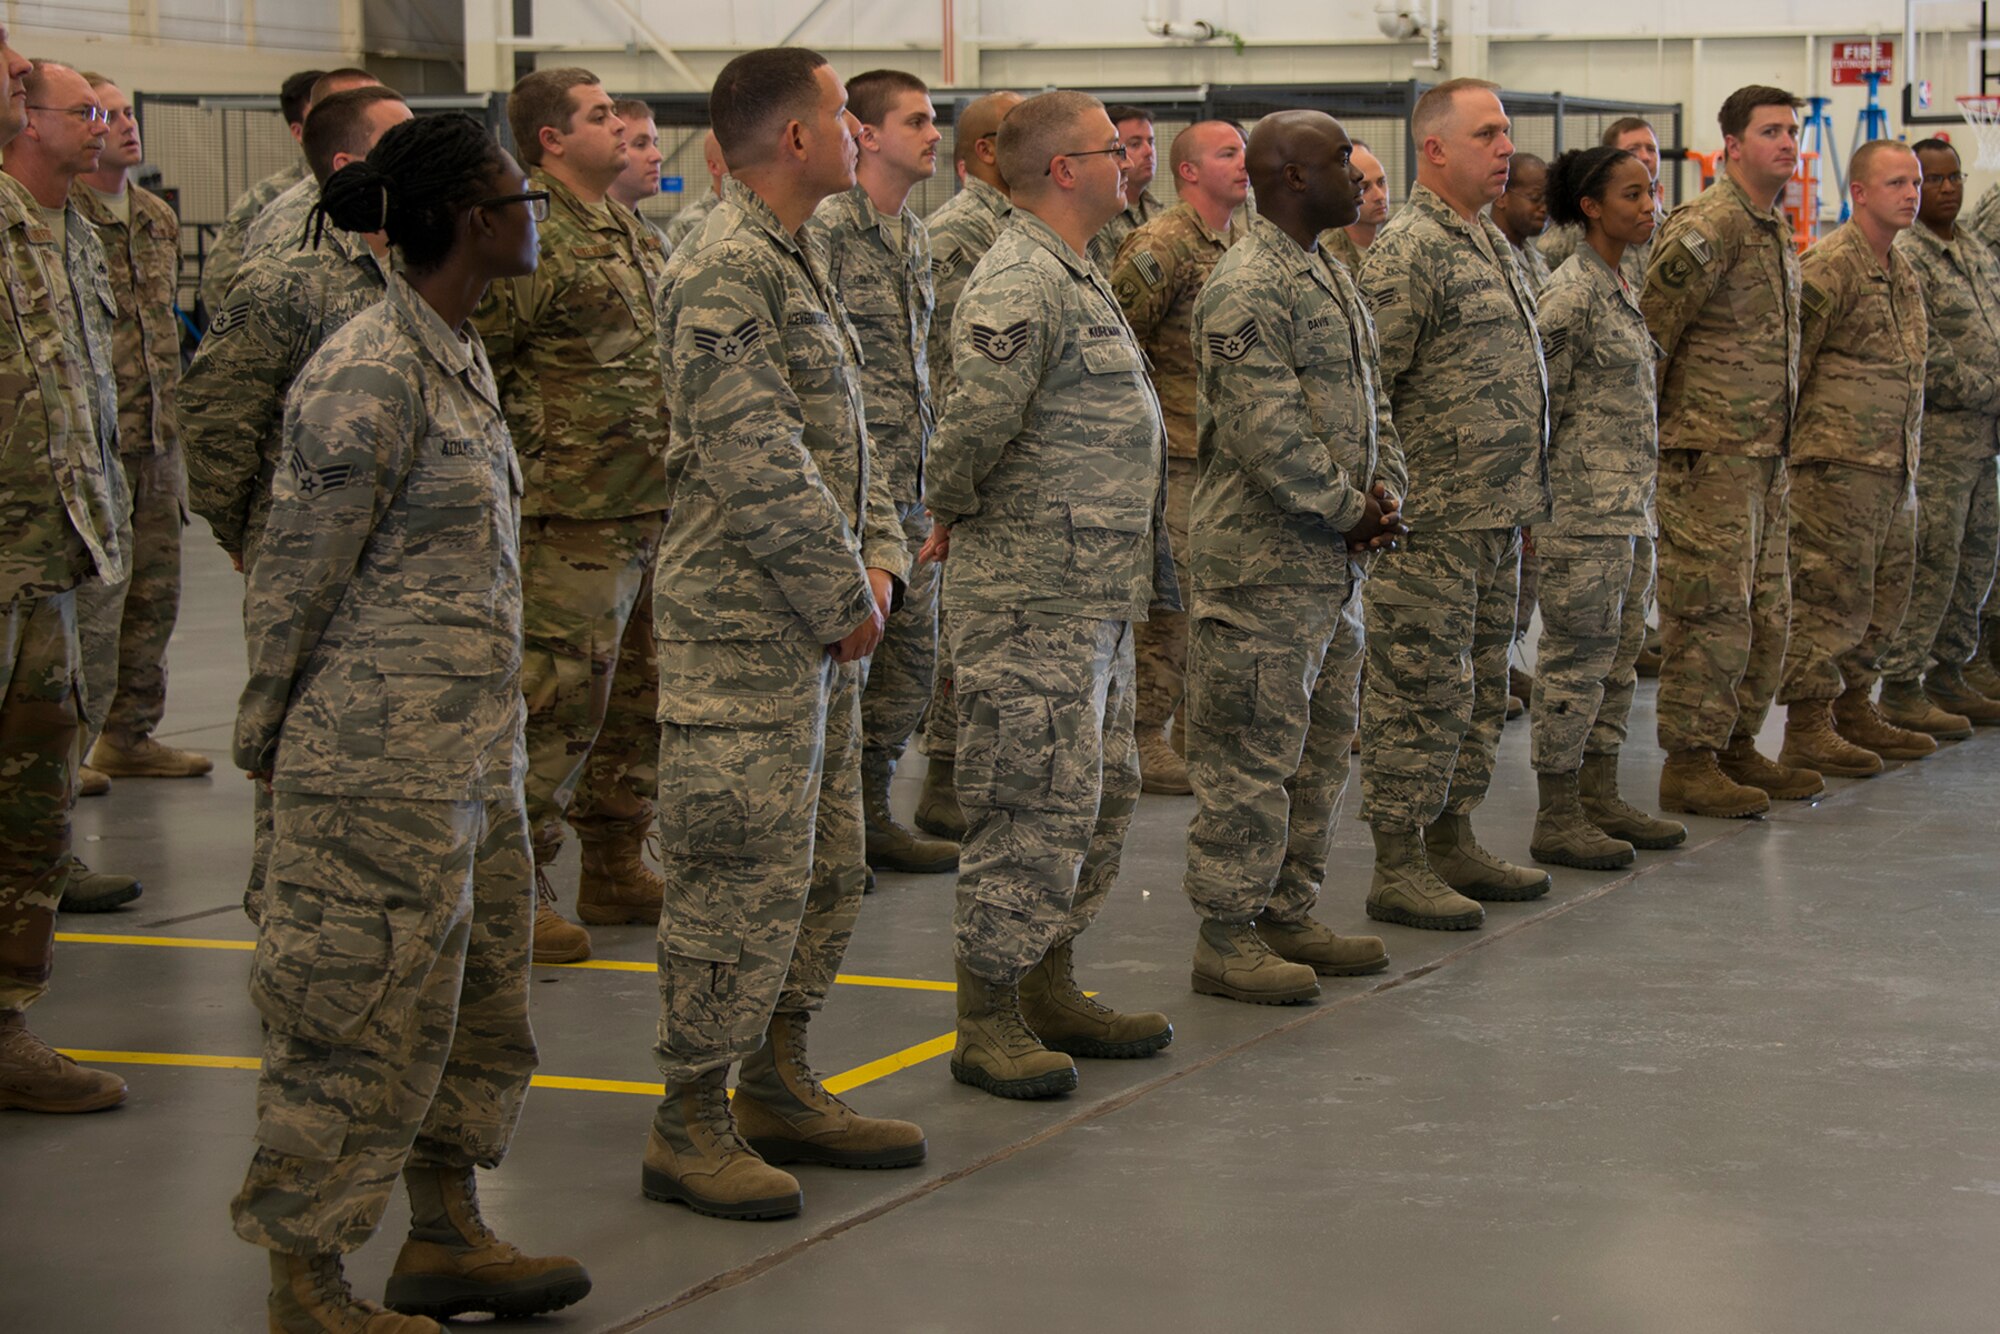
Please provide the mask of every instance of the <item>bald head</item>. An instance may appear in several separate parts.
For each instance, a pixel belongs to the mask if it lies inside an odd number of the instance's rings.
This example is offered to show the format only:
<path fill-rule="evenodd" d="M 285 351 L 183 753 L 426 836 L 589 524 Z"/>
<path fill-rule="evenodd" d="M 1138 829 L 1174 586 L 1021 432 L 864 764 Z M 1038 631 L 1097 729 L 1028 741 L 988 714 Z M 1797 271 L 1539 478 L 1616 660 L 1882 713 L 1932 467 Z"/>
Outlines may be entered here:
<path fill-rule="evenodd" d="M 997 136 L 1000 125 L 1012 109 L 1024 100 L 1020 94 L 1009 90 L 985 95 L 972 101 L 958 116 L 955 122 L 954 156 L 959 161 L 969 160 L 977 141 Z"/>
<path fill-rule="evenodd" d="M 1286 168 L 1314 156 L 1324 144 L 1335 139 L 1344 145 L 1349 142 L 1339 123 L 1326 113 L 1312 110 L 1290 110 L 1267 115 L 1258 121 L 1248 139 L 1247 164 L 1252 186 L 1261 201 L 1267 193 L 1275 195 L 1282 191 Z"/>
<path fill-rule="evenodd" d="M 1204 156 L 1221 144 L 1241 141 L 1242 134 L 1235 126 L 1223 121 L 1212 120 L 1194 123 L 1181 131 L 1174 137 L 1170 147 L 1170 169 L 1178 187 L 1184 183 L 1181 168 Z"/>
<path fill-rule="evenodd" d="M 1357 218 L 1361 183 L 1351 164 L 1352 144 L 1342 125 L 1321 111 L 1290 110 L 1261 118 L 1250 135 L 1247 151 L 1248 171 L 1259 212 L 1304 244 L 1328 228 L 1351 225 Z"/>

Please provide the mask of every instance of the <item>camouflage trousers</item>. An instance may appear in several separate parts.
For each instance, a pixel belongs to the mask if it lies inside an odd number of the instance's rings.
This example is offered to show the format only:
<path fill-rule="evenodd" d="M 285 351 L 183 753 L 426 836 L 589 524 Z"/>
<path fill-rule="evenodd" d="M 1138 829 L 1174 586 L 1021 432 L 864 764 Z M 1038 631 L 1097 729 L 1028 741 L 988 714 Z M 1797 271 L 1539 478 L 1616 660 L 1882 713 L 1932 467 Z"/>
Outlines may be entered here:
<path fill-rule="evenodd" d="M 87 718 L 91 740 L 102 730 L 127 743 L 151 735 L 164 715 L 167 678 L 164 657 L 178 617 L 181 594 L 182 530 L 186 520 L 184 463 L 178 447 L 159 454 L 124 457 L 123 466 L 133 498 L 131 525 L 132 576 L 126 585 L 87 585 L 78 595 L 79 630 L 83 649 Z"/>
<path fill-rule="evenodd" d="M 563 818 L 580 830 L 648 821 L 657 784 L 656 675 L 652 609 L 652 567 L 664 526 L 664 513 L 600 520 L 545 516 L 524 518 L 522 525 L 523 641 L 522 687 L 526 703 L 527 809 L 538 865 L 552 861 L 563 843 Z"/>
<path fill-rule="evenodd" d="M 859 911 L 865 878 L 860 763 L 860 683 L 856 664 L 836 665 L 821 645 L 803 639 L 660 642 L 659 811 L 665 889 L 658 948 L 661 1005 L 655 1059 L 669 1084 L 682 1083 L 758 1051 L 774 1010 L 801 1012 L 821 1009 L 843 958 Z"/>
<path fill-rule="evenodd" d="M 1919 678 L 1934 662 L 1962 664 L 1970 660 L 1980 643 L 1982 608 L 1987 606 L 2000 548 L 2000 498 L 1996 498 L 1996 459 L 1991 455 L 1971 457 L 1934 451 L 1926 453 L 1916 474 L 1916 545 L 1913 576 L 1904 620 L 1881 657 L 1882 674 L 1895 681 Z"/>
<path fill-rule="evenodd" d="M 1364 592 L 1366 666 L 1361 705 L 1361 766 L 1364 820 L 1384 830 L 1416 831 L 1446 811 L 1464 815 L 1476 808 L 1486 795 L 1506 711 L 1508 655 L 1515 629 L 1520 534 L 1518 528 L 1411 534 L 1401 550 L 1378 554 Z"/>
<path fill-rule="evenodd" d="M 251 996 L 265 1022 L 255 1151 L 243 1186 L 231 1206 L 236 1233 L 254 1244 L 285 1253 L 351 1252 L 373 1235 L 405 1161 L 439 1167 L 495 1166 L 507 1150 L 538 1057 L 527 1011 L 534 891 L 526 820 L 518 790 L 503 800 L 446 801 L 277 792 L 271 878 L 251 975 Z"/>
<path fill-rule="evenodd" d="M 46 991 L 52 971 L 55 912 L 67 880 L 76 761 L 80 736 L 78 647 L 74 592 L 40 596 L 23 595 L 0 607 L 0 939 L 0 1011 L 24 1010 Z"/>
<path fill-rule="evenodd" d="M 1140 733 L 1162 731 L 1179 708 L 1184 694 L 1190 620 L 1184 612 L 1154 612 L 1148 620 L 1135 625 L 1135 660 L 1136 682 L 1135 724 Z M 1192 588 L 1188 563 L 1188 549 L 1191 496 L 1196 480 L 1195 459 L 1171 457 L 1167 460 L 1165 519 L 1169 542 L 1180 589 Z"/>
<path fill-rule="evenodd" d="M 1761 728 L 1781 679 L 1790 611 L 1788 470 L 1784 459 L 1734 457 L 1704 451 L 1672 450 L 1662 452 L 1658 478 L 1658 597 L 1662 650 L 1657 706 L 1659 743 L 1665 751 L 1722 750 L 1737 736 L 1754 737 Z"/>
<path fill-rule="evenodd" d="M 1334 824 L 1347 782 L 1350 750 L 1358 719 L 1358 688 L 1364 641 L 1358 587 L 1242 587 L 1201 594 L 1190 637 L 1186 732 L 1189 774 L 1199 808 L 1189 828 L 1185 891 L 1202 918 L 1244 924 L 1263 914 L 1284 922 L 1302 921 L 1316 904 L 1332 845 Z"/>
<path fill-rule="evenodd" d="M 1514 642 L 1518 644 L 1526 639 L 1538 604 L 1541 562 L 1537 542 L 1531 530 L 1523 528 L 1522 533 L 1522 549 L 1520 563 L 1520 573 L 1514 634 Z"/>
<path fill-rule="evenodd" d="M 1579 771 L 1585 754 L 1617 754 L 1625 743 L 1637 679 L 1636 664 L 1645 639 L 1647 607 L 1654 579 L 1654 542 L 1646 535 L 1555 537 L 1538 538 L 1542 627 L 1531 707 L 1532 767 L 1539 773 L 1561 774 Z"/>
<path fill-rule="evenodd" d="M 943 567 L 934 563 L 919 563 L 915 557 L 933 527 L 928 512 L 919 501 L 899 509 L 911 564 L 901 603 L 888 616 L 884 636 L 871 658 L 862 663 L 861 719 L 865 748 L 887 751 L 892 763 L 901 756 L 931 703 L 938 673 L 938 605 Z"/>
<path fill-rule="evenodd" d="M 1779 703 L 1835 699 L 1847 689 L 1872 689 L 1879 678 L 1883 651 L 1899 630 L 1909 598 L 1915 554 L 1917 506 L 1905 471 L 1881 472 L 1810 459 L 1791 464 L 1789 565 L 1792 591 L 1791 617 Z"/>
<path fill-rule="evenodd" d="M 1141 780 L 1133 734 L 1134 638 L 1130 622 L 1044 613 L 965 611 L 952 615 L 960 741 L 954 786 L 969 827 L 961 847 L 955 918 L 956 958 L 991 983 L 1014 984 L 1054 946 L 1079 936 L 1094 920 L 1117 875 Z"/>

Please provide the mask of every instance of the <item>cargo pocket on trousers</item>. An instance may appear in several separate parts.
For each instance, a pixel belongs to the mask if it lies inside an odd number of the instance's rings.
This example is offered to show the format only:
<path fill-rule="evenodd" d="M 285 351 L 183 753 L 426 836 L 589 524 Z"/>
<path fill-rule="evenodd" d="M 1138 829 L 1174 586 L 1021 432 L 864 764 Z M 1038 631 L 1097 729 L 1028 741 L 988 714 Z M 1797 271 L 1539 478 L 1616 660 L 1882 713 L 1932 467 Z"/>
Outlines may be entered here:
<path fill-rule="evenodd" d="M 402 1035 L 393 1015 L 409 1004 L 429 961 L 421 909 L 390 906 L 349 892 L 300 883 L 276 866 L 253 965 L 250 994 L 259 1011 L 278 1032 L 331 1046 L 357 1046 L 388 1050 L 400 1045 Z"/>
<path fill-rule="evenodd" d="M 665 998 L 660 1021 L 660 1044 L 665 1051 L 710 1053 L 731 1049 L 731 1017 L 735 1007 L 742 950 L 740 934 L 678 926 L 663 931 L 659 964 Z"/>
<path fill-rule="evenodd" d="M 1044 696 L 983 691 L 967 695 L 965 706 L 973 725 L 962 734 L 955 779 L 960 793 L 982 805 L 1014 809 L 1063 809 L 1074 796 L 1066 790 L 1075 785 L 1061 754 L 1062 744 L 1052 701 Z"/>
<path fill-rule="evenodd" d="M 775 848 L 780 841 L 771 825 L 783 822 L 785 813 L 771 808 L 768 821 L 761 815 L 781 794 L 753 790 L 766 756 L 793 742 L 785 733 L 800 720 L 801 701 L 767 694 L 681 688 L 669 696 L 663 689 L 658 710 L 661 726 L 659 828 L 666 850 L 692 857 L 756 857 Z"/>

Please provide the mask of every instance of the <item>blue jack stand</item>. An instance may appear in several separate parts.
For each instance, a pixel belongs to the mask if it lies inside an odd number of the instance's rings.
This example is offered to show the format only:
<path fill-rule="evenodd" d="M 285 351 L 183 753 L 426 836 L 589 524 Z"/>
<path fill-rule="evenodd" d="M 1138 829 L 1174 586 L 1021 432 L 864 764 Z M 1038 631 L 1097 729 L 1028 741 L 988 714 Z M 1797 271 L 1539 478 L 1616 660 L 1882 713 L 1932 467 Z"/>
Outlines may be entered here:
<path fill-rule="evenodd" d="M 1815 152 L 1822 169 L 1814 176 L 1814 196 L 1811 202 L 1810 215 L 1816 227 L 1822 215 L 1822 202 L 1818 193 L 1819 185 L 1830 171 L 1842 198 L 1841 220 L 1846 221 L 1849 206 L 1844 176 L 1844 163 L 1837 155 L 1828 151 L 1833 141 L 1833 126 L 1829 111 L 1831 97 L 1813 96 L 1807 99 L 1808 109 L 1801 126 L 1800 153 Z"/>

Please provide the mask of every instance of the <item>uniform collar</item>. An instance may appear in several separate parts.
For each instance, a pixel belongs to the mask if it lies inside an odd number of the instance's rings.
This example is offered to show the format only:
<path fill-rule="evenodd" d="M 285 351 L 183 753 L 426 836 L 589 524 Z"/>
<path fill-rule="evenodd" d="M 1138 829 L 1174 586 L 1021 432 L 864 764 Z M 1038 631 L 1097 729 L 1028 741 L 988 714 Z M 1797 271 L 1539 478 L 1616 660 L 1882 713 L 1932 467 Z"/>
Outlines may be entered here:
<path fill-rule="evenodd" d="M 625 229 L 614 210 L 615 204 L 608 197 L 597 204 L 588 204 L 560 181 L 538 167 L 531 170 L 531 185 L 549 191 L 552 198 L 552 209 L 561 209 L 574 216 L 580 224 L 594 231 L 624 233 Z"/>
<path fill-rule="evenodd" d="M 1069 268 L 1077 278 L 1088 280 L 1094 268 L 1089 261 L 1081 256 L 1047 223 L 1029 210 L 1019 208 L 1013 215 L 1014 225 L 1024 230 L 1033 241 L 1047 250 Z"/>
<path fill-rule="evenodd" d="M 386 299 L 401 321 L 428 355 L 455 379 L 465 379 L 498 412 L 500 405 L 487 377 L 480 373 L 479 360 L 470 339 L 460 337 L 443 323 L 442 318 L 400 272 L 388 275 Z"/>
<path fill-rule="evenodd" d="M 1127 205 L 1120 212 L 1129 217 L 1136 223 L 1142 224 L 1150 218 L 1159 216 L 1163 208 L 1148 188 L 1142 192 L 1138 199 Z"/>
<path fill-rule="evenodd" d="M 128 218 L 112 212 L 97 194 L 79 178 L 72 181 L 69 203 L 94 225 L 99 227 L 114 226 L 124 228 L 128 223 Z M 143 214 L 137 204 L 136 188 L 128 181 L 127 188 L 132 220 L 143 220 Z"/>
<path fill-rule="evenodd" d="M 1438 194 L 1427 186 L 1418 183 L 1412 190 L 1406 206 L 1414 207 L 1429 215 L 1442 225 L 1469 234 L 1481 230 L 1480 224 L 1483 220 L 1483 214 L 1475 214 L 1474 219 L 1469 222 Z M 1500 236 L 1501 245 L 1507 244 L 1504 234 Z"/>
<path fill-rule="evenodd" d="M 994 215 L 1004 217 L 1013 212 L 1013 206 L 1007 196 L 993 186 L 978 178 L 967 176 L 965 191 L 975 201 Z"/>
<path fill-rule="evenodd" d="M 890 215 L 884 215 L 875 207 L 864 186 L 857 183 L 840 197 L 860 230 L 877 232 L 885 249 L 895 252 L 898 248 L 882 227 Z M 893 217 L 902 221 L 904 238 L 909 236 L 913 215 L 906 200 L 903 210 Z"/>
<path fill-rule="evenodd" d="M 1899 263 L 1904 262 L 1891 245 L 1889 256 L 1889 265 L 1886 269 L 1877 261 L 1859 227 L 1851 220 L 1842 224 L 1816 244 L 1830 248 L 1835 256 L 1872 281 L 1888 282 L 1894 274 Z"/>
<path fill-rule="evenodd" d="M 1719 176 L 1713 188 L 1725 190 L 1728 196 L 1737 202 L 1744 211 L 1761 224 L 1783 231 L 1787 224 L 1775 201 L 1770 208 L 1760 208 L 1747 194 L 1734 178 L 1725 170 Z"/>
<path fill-rule="evenodd" d="M 1232 234 L 1239 234 L 1237 227 L 1233 225 L 1229 233 L 1220 232 L 1210 226 L 1200 211 L 1189 201 L 1184 200 L 1177 203 L 1172 209 L 1168 210 L 1168 214 L 1184 212 L 1202 236 L 1212 244 L 1220 248 L 1227 248 L 1232 238 Z"/>
<path fill-rule="evenodd" d="M 1292 237 L 1274 222 L 1260 214 L 1251 213 L 1246 235 L 1259 237 L 1269 251 L 1273 253 L 1291 274 L 1310 272 L 1319 267 L 1316 262 L 1324 253 L 1324 247 L 1309 253 Z"/>
<path fill-rule="evenodd" d="M 732 176 L 725 178 L 723 200 L 738 208 L 750 224 L 767 233 L 781 248 L 803 256 L 804 251 L 797 236 L 787 231 L 770 206 L 755 192 Z"/>
<path fill-rule="evenodd" d="M 8 174 L 0 171 L 0 226 L 10 227 L 17 224 L 31 222 L 38 225 L 44 225 L 38 202 L 20 181 Z"/>

